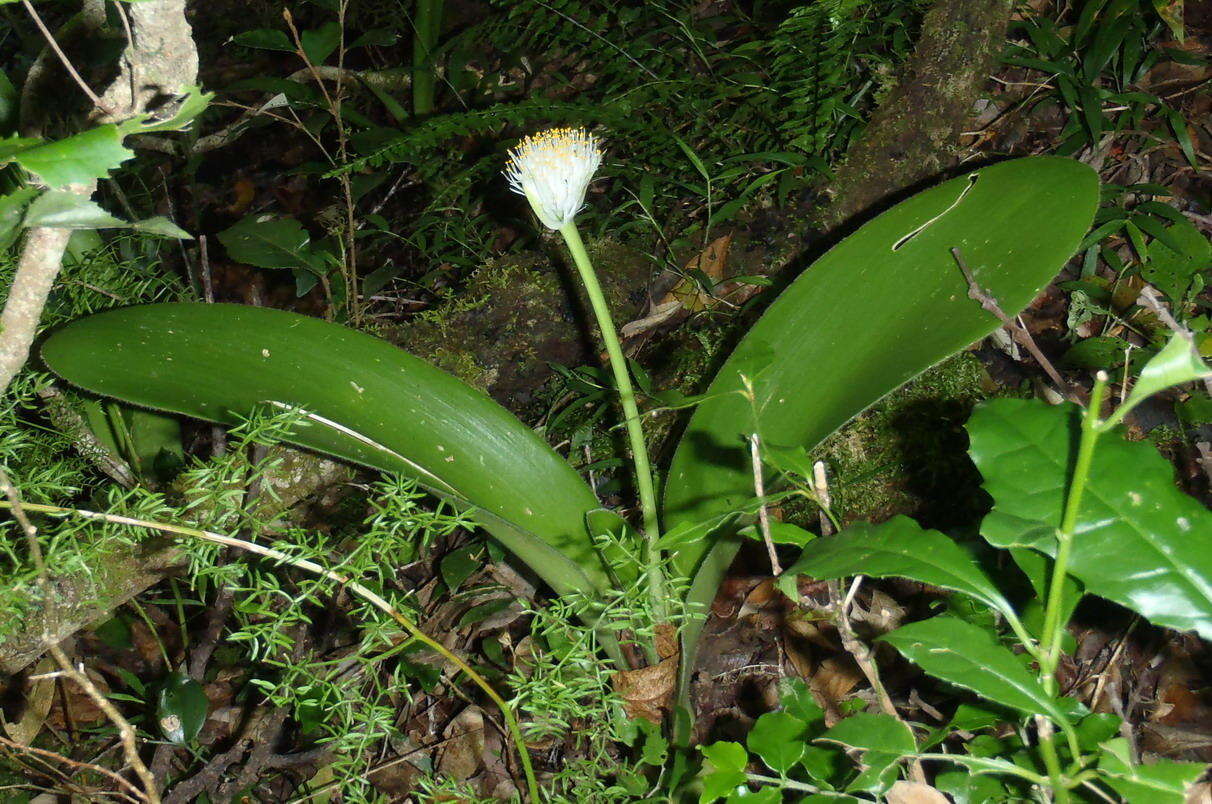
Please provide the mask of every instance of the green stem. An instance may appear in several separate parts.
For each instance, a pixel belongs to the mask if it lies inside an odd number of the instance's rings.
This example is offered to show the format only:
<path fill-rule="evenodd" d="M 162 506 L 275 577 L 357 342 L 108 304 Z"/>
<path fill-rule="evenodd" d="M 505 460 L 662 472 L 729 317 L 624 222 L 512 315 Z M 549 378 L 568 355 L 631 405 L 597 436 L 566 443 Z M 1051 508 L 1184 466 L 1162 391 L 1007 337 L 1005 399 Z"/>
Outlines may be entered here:
<path fill-rule="evenodd" d="M 412 87 L 413 113 L 419 116 L 428 114 L 433 111 L 435 92 L 437 67 L 434 55 L 440 31 L 443 11 L 443 0 L 417 0 L 414 21 Z"/>
<path fill-rule="evenodd" d="M 308 560 L 296 557 L 262 545 L 200 529 L 86 510 L 23 502 L 20 509 L 56 516 L 78 516 L 85 519 L 144 528 L 233 547 L 263 556 L 336 582 L 387 614 L 415 639 L 429 647 L 462 672 L 488 696 L 498 708 L 514 741 L 527 782 L 531 802 L 540 802 L 538 784 L 520 727 L 509 705 L 482 676 L 458 656 L 419 628 L 416 624 L 374 591 L 348 577 Z M 0 500 L 0 508 L 13 508 L 11 503 Z"/>
<path fill-rule="evenodd" d="M 1040 744 L 1040 750 L 1049 778 L 1049 785 L 1053 791 L 1054 799 L 1059 804 L 1067 804 L 1070 800 L 1069 792 L 1064 779 L 1054 741 L 1053 735 L 1050 733 L 1046 736 L 1041 735 Z"/>
<path fill-rule="evenodd" d="M 588 296 L 606 348 L 611 368 L 618 390 L 634 464 L 637 487 L 641 502 L 644 537 L 646 543 L 643 559 L 649 581 L 649 589 L 656 612 L 661 619 L 665 619 L 666 603 L 663 578 L 655 545 L 659 537 L 659 528 L 656 499 L 651 468 L 629 371 L 607 303 L 584 245 L 574 222 L 570 221 L 560 229 L 572 255 Z"/>
<path fill-rule="evenodd" d="M 1098 418 L 1107 383 L 1107 376 L 1100 371 L 1091 393 L 1091 397 L 1081 425 L 1081 435 L 1075 468 L 1070 484 L 1060 527 L 1057 533 L 1058 544 L 1046 604 L 1041 646 L 1040 671 L 1042 683 L 1050 694 L 1055 692 L 1055 673 L 1059 660 L 1063 634 L 1067 623 L 1061 622 L 1060 612 L 1064 607 L 1064 584 L 1071 555 L 1077 521 L 1099 434 Z"/>

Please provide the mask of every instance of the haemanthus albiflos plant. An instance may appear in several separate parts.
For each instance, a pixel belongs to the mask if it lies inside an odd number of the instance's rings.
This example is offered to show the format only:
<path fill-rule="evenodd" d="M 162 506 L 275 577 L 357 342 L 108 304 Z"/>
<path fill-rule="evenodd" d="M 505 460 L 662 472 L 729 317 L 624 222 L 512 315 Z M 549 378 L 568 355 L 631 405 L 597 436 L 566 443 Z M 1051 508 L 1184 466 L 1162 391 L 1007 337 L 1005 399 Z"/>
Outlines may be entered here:
<path fill-rule="evenodd" d="M 616 329 L 595 271 L 575 223 L 575 217 L 583 207 L 588 187 L 602 159 L 602 150 L 596 137 L 582 128 L 554 128 L 526 137 L 512 150 L 504 173 L 512 190 L 526 197 L 542 225 L 561 234 L 569 249 L 586 292 L 608 354 L 610 366 L 617 388 L 634 465 L 636 484 L 641 506 L 644 541 L 643 565 L 646 571 L 655 611 L 662 616 L 666 610 L 663 578 L 658 559 L 659 522 L 653 477 L 632 382 Z"/>

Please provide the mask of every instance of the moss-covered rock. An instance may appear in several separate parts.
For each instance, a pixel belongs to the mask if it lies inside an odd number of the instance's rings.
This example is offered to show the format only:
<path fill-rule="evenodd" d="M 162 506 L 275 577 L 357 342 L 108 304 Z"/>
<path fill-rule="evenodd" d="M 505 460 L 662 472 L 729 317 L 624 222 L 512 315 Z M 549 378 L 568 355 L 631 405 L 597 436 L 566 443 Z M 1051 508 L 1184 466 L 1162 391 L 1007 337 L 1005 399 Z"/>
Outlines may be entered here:
<path fill-rule="evenodd" d="M 383 334 L 391 341 L 488 393 L 514 411 L 523 412 L 533 407 L 537 392 L 552 374 L 549 362 L 572 366 L 596 363 L 596 334 L 578 283 L 574 283 L 569 267 L 560 263 L 564 250 L 553 250 L 550 259 L 537 255 L 497 260 L 478 269 L 459 292 L 396 331 Z M 632 319 L 643 309 L 652 263 L 644 254 L 607 239 L 590 242 L 589 252 L 618 323 Z"/>

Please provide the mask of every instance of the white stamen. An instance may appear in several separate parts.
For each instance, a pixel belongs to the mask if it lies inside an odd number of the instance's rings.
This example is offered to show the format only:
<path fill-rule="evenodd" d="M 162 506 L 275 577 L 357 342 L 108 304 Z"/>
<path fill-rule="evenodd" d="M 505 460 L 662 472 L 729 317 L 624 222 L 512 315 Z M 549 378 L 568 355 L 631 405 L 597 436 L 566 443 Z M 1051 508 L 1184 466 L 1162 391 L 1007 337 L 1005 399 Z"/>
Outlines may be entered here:
<path fill-rule="evenodd" d="M 578 128 L 556 128 L 527 137 L 512 151 L 504 173 L 512 190 L 526 197 L 542 223 L 552 230 L 558 230 L 571 221 L 582 207 L 588 186 L 601 162 L 602 154 L 597 139 L 585 130 Z"/>

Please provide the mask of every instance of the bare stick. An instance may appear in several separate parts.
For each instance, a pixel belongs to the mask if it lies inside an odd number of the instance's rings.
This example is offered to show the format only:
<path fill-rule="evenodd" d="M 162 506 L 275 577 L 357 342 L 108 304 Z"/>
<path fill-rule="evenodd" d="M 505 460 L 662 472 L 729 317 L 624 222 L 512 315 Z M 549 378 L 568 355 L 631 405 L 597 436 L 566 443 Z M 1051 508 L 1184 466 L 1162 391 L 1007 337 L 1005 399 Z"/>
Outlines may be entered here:
<path fill-rule="evenodd" d="M 994 297 L 978 285 L 971 271 L 964 261 L 959 248 L 952 248 L 951 252 L 968 285 L 970 298 L 980 303 L 981 307 L 995 316 L 1002 322 L 1013 338 L 1033 356 L 1064 397 L 1072 401 L 1079 402 L 1069 383 L 1064 379 L 1038 347 L 1025 327 L 1002 310 Z"/>
<path fill-rule="evenodd" d="M 822 536 L 831 535 L 835 530 L 830 516 L 831 502 L 831 497 L 828 486 L 825 463 L 821 461 L 816 461 L 813 467 L 813 481 L 814 489 L 820 509 L 819 518 Z"/>
<path fill-rule="evenodd" d="M 75 668 L 57 643 L 50 642 L 49 651 L 65 675 L 77 683 L 117 729 L 126 760 L 139 778 L 143 786 L 145 799 L 151 804 L 160 804 L 160 799 L 154 778 L 139 755 L 136 731 L 81 669 Z M 48 605 L 53 605 L 55 593 L 50 584 L 45 563 L 35 528 L 27 517 L 17 489 L 13 486 L 6 472 L 0 467 L 0 486 L 7 500 L 7 505 L 25 535 L 31 557 L 37 572 L 39 586 Z"/>
<path fill-rule="evenodd" d="M 755 493 L 759 501 L 758 515 L 760 531 L 768 552 L 772 573 L 775 577 L 781 575 L 783 571 L 771 536 L 768 510 L 764 500 L 765 496 L 762 465 L 760 453 L 760 436 L 755 433 L 750 436 L 750 441 Z"/>
<path fill-rule="evenodd" d="M 35 227 L 27 232 L 14 278 L 0 318 L 0 394 L 4 391 L 27 360 L 48 295 L 61 268 L 62 258 L 72 231 L 66 229 Z"/>
<path fill-rule="evenodd" d="M 29 0 L 22 0 L 24 7 L 33 20 L 52 50 L 70 75 L 94 105 L 98 109 L 107 115 L 114 113 L 85 82 L 44 23 L 37 11 Z"/>
<path fill-rule="evenodd" d="M 854 631 L 850 616 L 850 608 L 863 580 L 863 575 L 855 577 L 848 592 L 843 600 L 838 599 L 838 588 L 836 582 L 830 586 L 830 595 L 834 605 L 835 621 L 844 649 L 851 655 L 869 683 L 883 712 L 903 723 L 902 719 L 882 682 L 873 654 L 868 645 L 858 638 Z M 925 784 L 926 778 L 920 762 L 914 761 L 910 766 L 910 774 L 914 781 Z"/>

